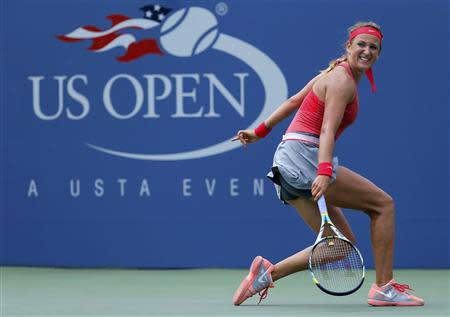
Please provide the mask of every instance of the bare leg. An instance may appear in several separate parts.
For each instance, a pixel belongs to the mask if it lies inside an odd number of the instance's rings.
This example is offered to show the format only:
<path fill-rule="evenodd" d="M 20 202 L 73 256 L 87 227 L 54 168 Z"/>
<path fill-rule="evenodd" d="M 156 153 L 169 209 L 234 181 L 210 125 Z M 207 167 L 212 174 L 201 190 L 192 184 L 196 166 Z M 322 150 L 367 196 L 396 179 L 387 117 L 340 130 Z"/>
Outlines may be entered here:
<path fill-rule="evenodd" d="M 376 283 L 381 286 L 389 282 L 393 277 L 394 227 L 394 201 L 388 194 L 360 175 L 344 167 L 339 167 L 336 180 L 330 187 L 325 194 L 331 219 L 343 234 L 353 241 L 355 240 L 352 232 L 341 210 L 335 206 L 365 211 L 371 219 L 371 239 L 374 255 L 376 275 Z M 309 247 L 287 258 L 276 264 L 272 277 L 276 280 L 307 268 L 310 251 Z M 318 232 L 320 225 L 320 216 L 316 205 L 313 201 L 303 198 L 299 198 L 288 202 L 294 206 L 305 221 L 314 231 Z"/>
<path fill-rule="evenodd" d="M 311 246 L 283 260 L 275 265 L 275 269 L 272 273 L 272 278 L 274 281 L 291 274 L 308 268 L 308 262 L 311 249 Z M 289 201 L 289 204 L 296 208 L 297 211 L 304 220 L 311 228 L 313 231 L 318 232 L 321 224 L 321 217 L 317 206 L 315 202 L 306 198 L 297 198 L 297 199 Z M 356 242 L 352 231 L 340 208 L 327 204 L 329 215 L 333 222 L 343 234 L 353 242 Z"/>
<path fill-rule="evenodd" d="M 393 276 L 394 228 L 394 203 L 392 198 L 386 193 L 365 178 L 350 170 L 341 166 L 338 170 L 337 179 L 329 188 L 325 194 L 328 203 L 344 208 L 348 208 L 365 211 L 369 216 L 371 220 L 371 238 L 375 262 L 376 278 L 376 283 L 381 286 L 389 282 Z"/>

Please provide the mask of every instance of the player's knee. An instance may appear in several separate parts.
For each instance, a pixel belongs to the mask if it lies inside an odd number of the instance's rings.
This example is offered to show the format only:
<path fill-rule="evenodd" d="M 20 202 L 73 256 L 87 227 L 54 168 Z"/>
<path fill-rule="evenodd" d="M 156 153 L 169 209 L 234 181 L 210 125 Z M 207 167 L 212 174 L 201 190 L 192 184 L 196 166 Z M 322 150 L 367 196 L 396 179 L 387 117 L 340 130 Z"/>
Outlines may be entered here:
<path fill-rule="evenodd" d="M 395 206 L 395 202 L 393 198 L 388 194 L 384 192 L 382 192 L 373 202 L 370 209 L 371 213 L 377 215 L 394 216 Z"/>
<path fill-rule="evenodd" d="M 382 201 L 383 211 L 384 213 L 392 216 L 394 215 L 395 205 L 394 199 L 388 194 L 385 194 L 383 197 Z"/>
<path fill-rule="evenodd" d="M 385 202 L 385 205 L 390 209 L 392 213 L 394 213 L 395 207 L 395 202 L 393 198 L 389 195 L 388 194 Z"/>

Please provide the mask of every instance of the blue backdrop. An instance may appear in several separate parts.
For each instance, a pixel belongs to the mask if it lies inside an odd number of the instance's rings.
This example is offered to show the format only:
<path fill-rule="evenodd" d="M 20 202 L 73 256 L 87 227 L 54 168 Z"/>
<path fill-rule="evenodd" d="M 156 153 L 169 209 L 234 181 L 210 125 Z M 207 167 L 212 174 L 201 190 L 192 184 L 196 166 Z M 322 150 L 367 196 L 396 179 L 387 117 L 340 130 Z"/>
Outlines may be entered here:
<path fill-rule="evenodd" d="M 339 139 L 336 150 L 342 164 L 367 177 L 396 199 L 396 267 L 449 267 L 449 7 L 447 0 L 340 0 L 298 1 L 290 0 L 166 1 L 46 0 L 2 0 L 1 48 L 1 149 L 0 264 L 98 267 L 246 267 L 255 254 L 261 254 L 276 262 L 312 243 L 315 237 L 291 207 L 282 205 L 276 198 L 273 185 L 264 177 L 271 165 L 273 152 L 290 120 L 278 125 L 268 138 L 245 149 L 229 141 L 238 129 L 255 126 L 286 98 L 299 90 L 334 58 L 340 56 L 348 27 L 359 20 L 374 20 L 383 27 L 384 35 L 382 54 L 374 69 L 378 92 L 372 96 L 367 78 L 360 82 L 360 113 L 357 121 Z M 373 266 L 368 216 L 348 209 L 348 216 L 368 265 Z M 430 244 L 437 240 L 439 247 L 430 253 Z"/>

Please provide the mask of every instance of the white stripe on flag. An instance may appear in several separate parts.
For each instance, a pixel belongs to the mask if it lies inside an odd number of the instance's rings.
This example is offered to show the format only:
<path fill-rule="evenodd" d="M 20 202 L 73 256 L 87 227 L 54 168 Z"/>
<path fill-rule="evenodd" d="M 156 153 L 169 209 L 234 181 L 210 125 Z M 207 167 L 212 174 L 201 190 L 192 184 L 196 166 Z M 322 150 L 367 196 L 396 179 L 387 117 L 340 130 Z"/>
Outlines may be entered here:
<path fill-rule="evenodd" d="M 136 41 L 135 37 L 129 34 L 123 34 L 112 41 L 105 46 L 97 50 L 94 50 L 94 52 L 104 52 L 119 46 L 124 47 L 126 50 L 130 44 Z"/>
<path fill-rule="evenodd" d="M 70 33 L 66 34 L 65 36 L 70 38 L 77 39 L 90 39 L 104 36 L 115 32 L 122 29 L 127 28 L 136 27 L 142 29 L 149 29 L 157 26 L 161 23 L 151 20 L 145 19 L 131 19 L 122 22 L 107 30 L 99 32 L 91 31 L 87 30 L 82 27 L 78 28 Z"/>

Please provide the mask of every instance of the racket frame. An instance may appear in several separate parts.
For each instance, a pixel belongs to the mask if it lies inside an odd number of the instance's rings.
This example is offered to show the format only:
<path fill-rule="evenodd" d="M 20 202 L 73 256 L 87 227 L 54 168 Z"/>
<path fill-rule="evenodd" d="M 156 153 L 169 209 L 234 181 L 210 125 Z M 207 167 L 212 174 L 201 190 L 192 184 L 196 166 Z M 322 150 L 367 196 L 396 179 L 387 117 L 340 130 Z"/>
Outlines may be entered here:
<path fill-rule="evenodd" d="M 313 246 L 309 258 L 309 268 L 313 281 L 317 287 L 326 293 L 331 295 L 338 296 L 343 296 L 351 294 L 357 291 L 362 285 L 364 281 L 365 277 L 365 269 L 363 257 L 358 249 L 350 240 L 345 237 L 333 223 L 329 217 L 325 199 L 323 195 L 322 195 L 317 202 L 319 209 L 321 217 L 321 225 L 319 233 Z M 360 283 L 353 289 L 345 292 L 334 292 L 327 289 L 322 286 L 315 276 L 312 269 L 312 255 L 314 250 L 318 244 L 325 240 L 330 239 L 334 239 L 336 238 L 340 239 L 350 244 L 358 254 L 361 260 L 363 273 Z M 328 225 L 333 232 L 334 232 L 335 236 L 327 236 L 323 237 L 323 233 L 326 225 Z"/>

